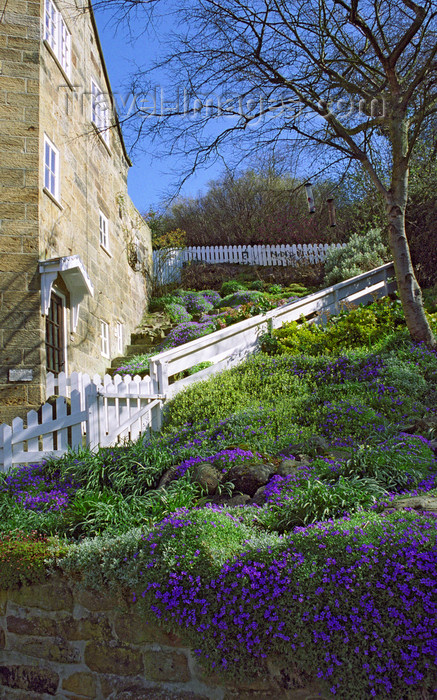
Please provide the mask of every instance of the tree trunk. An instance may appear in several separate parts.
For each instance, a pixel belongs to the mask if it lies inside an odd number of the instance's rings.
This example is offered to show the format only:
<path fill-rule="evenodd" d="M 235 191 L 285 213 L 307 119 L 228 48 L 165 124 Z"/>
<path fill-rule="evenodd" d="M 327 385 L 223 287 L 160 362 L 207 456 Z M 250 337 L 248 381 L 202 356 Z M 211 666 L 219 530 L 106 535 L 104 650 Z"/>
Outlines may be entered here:
<path fill-rule="evenodd" d="M 413 340 L 417 342 L 423 342 L 432 347 L 436 347 L 436 342 L 424 312 L 421 290 L 414 273 L 406 234 L 405 223 L 406 196 L 408 185 L 408 169 L 403 172 L 394 173 L 393 184 L 386 197 L 386 203 L 389 227 L 389 243 L 394 263 L 399 293 L 405 316 L 407 326 Z"/>
<path fill-rule="evenodd" d="M 409 126 L 405 113 L 399 111 L 395 101 L 390 107 L 389 111 L 390 115 L 388 128 L 391 140 L 393 161 L 391 186 L 385 195 L 389 229 L 389 243 L 395 268 L 398 289 L 404 312 L 408 329 L 413 340 L 417 342 L 423 342 L 430 346 L 435 348 L 436 342 L 426 317 L 423 305 L 421 290 L 414 273 L 406 232 L 405 217 L 408 193 L 409 170 L 408 157 L 408 142 Z"/>

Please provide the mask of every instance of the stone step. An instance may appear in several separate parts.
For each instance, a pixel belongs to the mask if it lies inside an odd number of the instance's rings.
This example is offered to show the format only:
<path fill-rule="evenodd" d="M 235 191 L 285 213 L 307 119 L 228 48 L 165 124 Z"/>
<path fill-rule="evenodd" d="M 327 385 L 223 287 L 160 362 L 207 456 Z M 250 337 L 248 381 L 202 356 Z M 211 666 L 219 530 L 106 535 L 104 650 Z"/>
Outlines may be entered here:
<path fill-rule="evenodd" d="M 138 344 L 134 345 L 130 344 L 125 349 L 125 357 L 129 357 L 135 355 L 144 354 L 154 352 L 154 346 L 150 344 Z"/>
<path fill-rule="evenodd" d="M 164 327 L 164 328 L 147 331 L 136 332 L 131 334 L 131 345 L 141 345 L 148 344 L 152 345 L 161 340 L 164 339 L 173 327 L 174 326 Z"/>

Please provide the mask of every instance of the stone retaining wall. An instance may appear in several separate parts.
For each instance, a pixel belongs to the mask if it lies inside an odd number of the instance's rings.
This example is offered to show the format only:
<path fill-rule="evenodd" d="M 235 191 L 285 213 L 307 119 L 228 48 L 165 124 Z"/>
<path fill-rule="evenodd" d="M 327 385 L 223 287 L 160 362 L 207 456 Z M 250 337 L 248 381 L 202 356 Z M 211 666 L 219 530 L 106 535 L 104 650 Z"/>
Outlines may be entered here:
<path fill-rule="evenodd" d="M 290 700 L 320 700 L 329 696 L 317 684 L 272 660 L 266 662 L 264 677 L 233 685 L 204 672 L 182 639 L 137 615 L 122 597 L 100 596 L 72 585 L 57 577 L 44 584 L 0 592 L 0 699 L 5 700 L 48 700 L 52 698 L 77 700 L 86 698 L 128 700 L 222 700 L 258 698 L 286 698 Z"/>

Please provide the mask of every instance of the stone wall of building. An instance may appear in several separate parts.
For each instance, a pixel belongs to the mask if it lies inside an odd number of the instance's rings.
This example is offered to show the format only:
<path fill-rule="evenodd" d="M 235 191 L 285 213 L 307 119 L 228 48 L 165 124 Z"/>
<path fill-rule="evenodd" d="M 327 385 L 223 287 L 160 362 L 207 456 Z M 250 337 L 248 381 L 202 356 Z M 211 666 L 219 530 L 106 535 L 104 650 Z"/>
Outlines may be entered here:
<path fill-rule="evenodd" d="M 277 660 L 266 660 L 263 676 L 237 683 L 204 673 L 189 648 L 181 638 L 140 617 L 122 597 L 104 596 L 74 586 L 55 577 L 46 583 L 19 589 L 0 592 L 0 699 L 5 700 L 47 700 L 54 697 L 59 700 L 88 698 L 122 700 L 268 700 L 322 700 L 329 697 L 317 683 L 309 681 Z"/>
<path fill-rule="evenodd" d="M 10 423 L 13 418 L 39 406 L 45 397 L 45 318 L 41 313 L 39 261 L 78 254 L 94 287 L 94 296 L 87 296 L 81 304 L 77 331 L 72 334 L 69 329 L 69 294 L 59 277 L 54 287 L 66 296 L 66 320 L 67 370 L 103 374 L 111 358 L 121 354 L 117 349 L 116 329 L 123 325 L 123 346 L 129 343 L 131 333 L 139 323 L 147 302 L 146 283 L 139 266 L 132 263 L 132 251 L 137 240 L 141 241 L 142 264 L 147 268 L 151 254 L 151 234 L 127 195 L 128 158 L 117 125 L 110 130 L 108 146 L 91 122 L 91 77 L 97 82 L 105 94 L 109 89 L 98 40 L 87 2 L 72 3 L 59 0 L 56 4 L 71 32 L 72 64 L 71 80 L 67 79 L 54 54 L 43 40 L 44 1 L 8 0 L 0 27 L 0 422 Z M 44 135 L 48 136 L 60 152 L 60 193 L 57 201 L 44 190 Z M 102 210 L 109 223 L 107 251 L 99 243 L 99 214 Z M 109 324 L 109 358 L 103 356 L 101 350 L 101 320 Z"/>
<path fill-rule="evenodd" d="M 139 323 L 146 304 L 145 282 L 141 272 L 129 266 L 129 243 L 136 235 L 143 241 L 146 257 L 151 255 L 150 232 L 133 206 L 127 194 L 127 176 L 129 165 L 117 125 L 108 131 L 108 144 L 91 122 L 91 80 L 95 81 L 102 91 L 102 99 L 110 100 L 109 90 L 91 15 L 87 8 L 81 11 L 76 4 L 60 0 L 57 5 L 71 33 L 72 66 L 71 81 L 67 80 L 56 59 L 44 41 L 41 50 L 40 153 L 40 180 L 43 184 L 44 134 L 48 136 L 60 153 L 60 193 L 58 204 L 40 187 L 40 258 L 44 259 L 79 254 L 94 287 L 94 297 L 87 296 L 81 306 L 77 331 L 69 340 L 67 358 L 68 370 L 102 374 L 110 362 L 101 355 L 100 320 L 109 324 L 110 357 L 117 356 L 115 331 L 117 322 L 123 323 L 126 345 L 129 341 L 129 336 Z M 108 248 L 101 247 L 99 239 L 99 211 L 108 218 Z"/>
<path fill-rule="evenodd" d="M 38 125 L 39 95 L 40 3 L 15 0 L 7 4 L 0 28 L 0 388 L 1 420 L 10 420 L 16 415 L 18 406 L 40 403 L 40 395 L 43 330 L 40 311 L 39 279 L 37 274 L 39 248 L 38 231 L 39 164 L 38 159 L 39 144 Z M 9 369 L 34 369 L 34 381 L 14 383 L 9 382 Z"/>

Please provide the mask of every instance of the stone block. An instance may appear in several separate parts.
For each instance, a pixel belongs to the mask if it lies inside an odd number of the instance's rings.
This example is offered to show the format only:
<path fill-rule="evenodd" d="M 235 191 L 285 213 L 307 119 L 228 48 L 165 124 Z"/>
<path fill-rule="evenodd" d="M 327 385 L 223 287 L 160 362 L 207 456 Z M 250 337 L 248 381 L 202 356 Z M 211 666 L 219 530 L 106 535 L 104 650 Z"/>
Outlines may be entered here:
<path fill-rule="evenodd" d="M 25 254 L 15 254 L 10 254 L 0 256 L 0 272 L 9 272 L 22 273 L 34 269 L 37 265 L 37 258 L 35 255 Z M 0 210 L 2 205 L 0 203 Z"/>
<path fill-rule="evenodd" d="M 54 620 L 47 617 L 40 617 L 30 616 L 27 612 L 26 617 L 20 617 L 13 615 L 9 615 L 6 620 L 8 632 L 19 635 L 38 636 L 56 636 L 59 632 L 59 624 Z"/>
<path fill-rule="evenodd" d="M 0 686 L 38 692 L 42 694 L 45 693 L 54 697 L 56 693 L 59 682 L 59 677 L 57 673 L 51 669 L 24 665 L 0 665 Z"/>
<path fill-rule="evenodd" d="M 112 610 L 116 608 L 124 607 L 124 603 L 122 599 L 114 595 L 102 595 L 89 590 L 77 588 L 74 593 L 75 601 L 91 612 L 96 612 Z"/>
<path fill-rule="evenodd" d="M 32 203 L 37 203 L 38 201 L 39 194 L 37 189 L 33 187 L 23 187 L 3 186 L 0 197 L 3 201 L 11 203 L 19 203 L 23 202 L 27 204 Z M 16 147 L 15 153 L 20 153 L 24 147 L 24 143 L 21 143 L 21 145 Z M 13 137 L 15 141 L 23 141 L 17 137 Z M 1 143 L 3 143 L 3 139 L 2 137 Z M 11 138 L 9 142 L 13 142 Z"/>
<path fill-rule="evenodd" d="M 17 153 L 21 153 L 24 149 L 25 144 L 24 142 L 24 138 L 16 136 L 8 136 L 2 135 L 1 140 L 1 145 L 4 152 Z M 17 201 L 9 198 L 8 193 L 6 188 L 6 191 L 3 191 L 1 197 L 7 201 Z M 4 184 L 6 184 L 5 177 L 3 179 Z"/>
<path fill-rule="evenodd" d="M 27 609 L 21 609 L 21 616 L 10 614 L 6 619 L 6 625 L 7 631 L 17 635 L 38 636 L 61 637 L 70 641 L 82 639 L 87 639 L 78 634 L 82 620 L 78 620 L 74 618 L 69 614 L 61 611 L 57 612 L 56 617 L 51 618 L 46 615 L 34 615 Z"/>
<path fill-rule="evenodd" d="M 3 590 L 0 589 L 0 616 L 4 616 L 6 614 L 7 602 L 8 598 L 7 593 L 7 591 Z"/>
<path fill-rule="evenodd" d="M 10 36 L 8 38 L 8 46 L 12 48 L 19 49 L 27 50 L 29 47 L 29 41 L 26 37 Z"/>
<path fill-rule="evenodd" d="M 72 624 L 64 624 L 63 628 L 66 639 L 73 640 L 85 640 L 87 641 L 92 639 L 101 640 L 108 644 L 112 637 L 112 631 L 108 620 L 104 615 L 93 613 L 83 618 L 75 619 Z"/>
<path fill-rule="evenodd" d="M 3 650 L 5 647 L 6 638 L 5 637 L 5 633 L 3 629 L 1 627 L 0 630 L 0 650 Z"/>
<path fill-rule="evenodd" d="M 22 253 L 22 237 L 13 237 L 2 235 L 0 235 L 0 253 L 7 253 L 12 251 Z"/>
<path fill-rule="evenodd" d="M 26 171 L 24 169 L 12 168 L 0 168 L 0 184 L 7 184 L 8 186 L 21 187 L 25 185 L 25 175 Z M 24 143 L 24 138 L 20 139 L 20 141 Z M 3 137 L 1 137 L 1 142 L 3 142 Z"/>
<path fill-rule="evenodd" d="M 26 221 L 33 221 L 36 225 L 39 221 L 39 208 L 37 204 L 30 203 L 26 203 L 25 213 L 25 217 Z M 33 188 L 30 188 L 31 191 L 33 191 Z"/>
<path fill-rule="evenodd" d="M 107 644 L 92 641 L 88 643 L 85 649 L 85 662 L 89 669 L 101 673 L 109 673 L 121 675 L 135 675 L 143 671 L 143 664 L 140 652 L 130 648 L 126 645 Z"/>
<path fill-rule="evenodd" d="M 90 698 L 95 698 L 97 694 L 95 677 L 91 674 L 86 672 L 76 672 L 71 675 L 62 681 L 62 689 Z"/>
<path fill-rule="evenodd" d="M 25 387 L 16 385 L 4 386 L 0 386 L 0 405 L 5 406 L 16 406 L 20 405 L 24 403 L 26 398 Z"/>
<path fill-rule="evenodd" d="M 18 204 L 16 203 L 0 202 L 0 219 L 24 219 L 25 215 L 25 205 L 21 203 Z M 2 267 L 3 271 L 6 268 Z"/>
<path fill-rule="evenodd" d="M 16 604 L 25 607 L 36 607 L 45 610 L 57 611 L 62 610 L 73 612 L 73 599 L 71 591 L 65 583 L 59 580 L 55 580 L 47 583 L 30 586 L 24 586 L 19 589 L 9 591 L 9 599 Z"/>
<path fill-rule="evenodd" d="M 1 362 L 6 371 L 11 367 L 15 367 L 21 365 L 22 361 L 22 350 L 15 348 L 8 348 L 1 353 Z M 1 328 L 1 322 L 0 325 Z"/>
<path fill-rule="evenodd" d="M 24 77 L 6 77 L 2 76 L 0 83 L 0 91 L 13 92 L 25 92 L 26 88 L 26 81 Z"/>
<path fill-rule="evenodd" d="M 188 666 L 187 658 L 184 653 L 169 651 L 146 651 L 144 654 L 144 669 L 146 679 L 151 681 L 182 682 L 187 682 L 191 676 Z"/>
<path fill-rule="evenodd" d="M 22 252 L 27 253 L 38 254 L 39 250 L 39 243 L 37 238 L 28 236 L 26 236 L 21 239 L 22 245 Z"/>
<path fill-rule="evenodd" d="M 182 646 L 182 641 L 176 634 L 165 632 L 162 627 L 149 622 L 142 617 L 134 614 L 126 614 L 120 613 L 116 616 L 114 627 L 116 635 L 120 641 L 136 644 L 150 643 L 154 643 L 166 646 Z"/>
<path fill-rule="evenodd" d="M 80 660 L 80 654 L 79 650 L 75 648 L 60 637 L 32 638 L 30 639 L 17 636 L 9 643 L 11 650 L 30 656 L 49 661 L 59 663 L 78 663 Z"/>
<path fill-rule="evenodd" d="M 14 237 L 31 237 L 38 239 L 35 231 L 35 227 L 27 222 L 21 221 L 4 220 L 0 222 L 0 231 L 1 235 L 6 235 Z M 20 173 L 26 174 L 29 172 L 18 168 L 18 170 L 11 171 L 13 172 Z M 1 182 L 1 175 L 0 177 L 0 184 Z"/>

